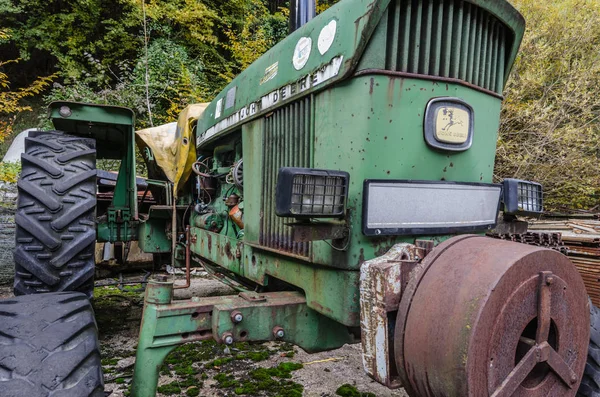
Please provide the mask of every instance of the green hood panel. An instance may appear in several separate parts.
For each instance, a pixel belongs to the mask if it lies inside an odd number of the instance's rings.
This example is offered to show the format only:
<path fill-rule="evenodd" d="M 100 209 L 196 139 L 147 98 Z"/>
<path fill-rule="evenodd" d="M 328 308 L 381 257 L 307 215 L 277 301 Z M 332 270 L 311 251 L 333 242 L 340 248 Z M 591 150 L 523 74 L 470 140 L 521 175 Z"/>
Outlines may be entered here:
<path fill-rule="evenodd" d="M 201 146 L 235 128 L 244 122 L 270 111 L 279 106 L 326 87 L 347 77 L 352 73 L 359 61 L 370 37 L 391 0 L 344 0 L 325 11 L 272 48 L 237 77 L 211 102 L 203 116 L 198 122 L 197 144 Z M 297 45 L 306 44 L 305 49 L 310 48 L 309 55 L 299 56 L 295 51 Z M 321 46 L 318 42 L 321 34 Z M 296 67 L 293 63 L 296 56 Z"/>

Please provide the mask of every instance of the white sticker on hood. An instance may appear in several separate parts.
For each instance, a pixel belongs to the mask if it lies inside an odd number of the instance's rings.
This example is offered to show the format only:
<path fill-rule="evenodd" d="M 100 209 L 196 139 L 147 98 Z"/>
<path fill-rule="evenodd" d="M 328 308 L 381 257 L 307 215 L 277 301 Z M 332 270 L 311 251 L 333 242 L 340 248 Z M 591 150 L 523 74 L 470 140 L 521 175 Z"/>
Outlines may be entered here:
<path fill-rule="evenodd" d="M 312 44 L 312 39 L 309 37 L 302 37 L 297 43 L 294 51 L 293 58 L 293 65 L 296 70 L 301 70 L 307 63 L 310 56 Z"/>
<path fill-rule="evenodd" d="M 336 20 L 331 20 L 326 26 L 322 28 L 318 38 L 318 49 L 321 55 L 325 54 L 330 48 L 335 38 L 337 28 L 337 24 Z"/>

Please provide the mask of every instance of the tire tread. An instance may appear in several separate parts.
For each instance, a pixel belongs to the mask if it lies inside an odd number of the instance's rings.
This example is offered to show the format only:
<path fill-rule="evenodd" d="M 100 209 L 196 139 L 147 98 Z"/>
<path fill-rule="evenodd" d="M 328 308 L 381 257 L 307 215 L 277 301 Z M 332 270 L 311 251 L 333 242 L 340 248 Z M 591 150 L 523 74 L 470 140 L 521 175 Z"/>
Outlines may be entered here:
<path fill-rule="evenodd" d="M 22 156 L 22 173 L 17 184 L 19 193 L 15 218 L 16 225 L 14 258 L 15 262 L 14 294 L 19 295 L 61 291 L 81 291 L 91 298 L 93 291 L 96 200 L 96 157 L 95 140 L 67 135 L 59 131 L 33 132 L 25 141 L 25 152 Z"/>

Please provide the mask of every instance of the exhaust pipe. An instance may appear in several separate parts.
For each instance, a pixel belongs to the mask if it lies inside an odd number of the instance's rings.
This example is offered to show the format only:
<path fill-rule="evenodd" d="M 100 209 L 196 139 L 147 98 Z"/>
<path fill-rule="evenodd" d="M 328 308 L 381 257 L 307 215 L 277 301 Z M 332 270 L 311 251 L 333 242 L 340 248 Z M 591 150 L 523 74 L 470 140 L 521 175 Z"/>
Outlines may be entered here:
<path fill-rule="evenodd" d="M 316 0 L 290 0 L 290 11 L 289 32 L 290 34 L 304 25 L 310 20 L 316 16 Z"/>

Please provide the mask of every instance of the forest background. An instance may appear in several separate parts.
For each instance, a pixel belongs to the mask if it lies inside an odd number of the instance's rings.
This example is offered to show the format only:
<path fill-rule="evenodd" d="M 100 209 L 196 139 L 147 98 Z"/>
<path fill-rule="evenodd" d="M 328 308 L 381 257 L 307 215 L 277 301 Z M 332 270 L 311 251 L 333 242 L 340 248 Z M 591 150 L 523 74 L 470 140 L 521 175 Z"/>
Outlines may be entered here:
<path fill-rule="evenodd" d="M 125 106 L 134 109 L 138 129 L 176 120 L 179 111 L 191 103 L 210 101 L 229 81 L 288 33 L 289 0 L 144 0 L 0 0 L 0 157 L 4 154 L 15 134 L 26 128 L 49 128 L 45 107 L 53 100 L 69 100 Z M 513 5 L 526 17 L 527 29 L 520 53 L 505 91 L 495 170 L 496 181 L 510 177 L 537 181 L 544 185 L 547 209 L 600 209 L 600 0 L 510 0 Z M 15 181 L 19 170 L 17 165 L 0 163 L 0 180 Z M 338 0 L 317 0 L 317 12 L 322 12 Z"/>

